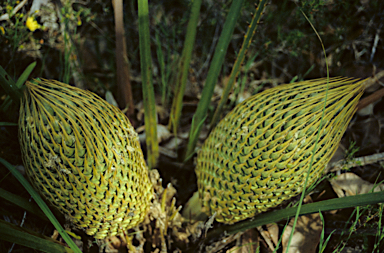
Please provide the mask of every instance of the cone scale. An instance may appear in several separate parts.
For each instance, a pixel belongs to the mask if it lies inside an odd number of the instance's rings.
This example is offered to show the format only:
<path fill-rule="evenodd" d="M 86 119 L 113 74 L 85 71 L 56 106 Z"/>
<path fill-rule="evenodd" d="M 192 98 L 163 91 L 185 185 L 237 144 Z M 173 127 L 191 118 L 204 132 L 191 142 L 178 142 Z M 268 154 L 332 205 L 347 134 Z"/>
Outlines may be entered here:
<path fill-rule="evenodd" d="M 341 139 L 356 109 L 357 104 L 363 92 L 363 81 L 358 82 L 354 79 L 344 78 L 331 78 L 327 86 L 327 79 L 319 79 L 277 86 L 255 95 L 237 106 L 216 126 L 207 139 L 198 153 L 196 171 L 199 196 L 203 209 L 208 215 L 216 214 L 216 220 L 225 223 L 233 223 L 252 217 L 258 213 L 264 212 L 301 193 L 308 171 L 309 173 L 308 186 L 312 185 L 321 176 L 324 169 L 336 150 Z M 309 171 L 312 152 L 314 152 L 314 161 Z M 315 150 L 315 141 L 320 130 L 319 139 Z M 324 106 L 325 106 L 323 123 L 320 129 Z"/>
<path fill-rule="evenodd" d="M 144 218 L 148 210 L 153 192 L 148 176 L 148 170 L 141 149 L 137 134 L 127 118 L 120 110 L 101 99 L 92 92 L 86 91 L 52 80 L 27 82 L 20 110 L 19 129 L 19 138 L 22 149 L 23 162 L 26 169 L 26 173 L 33 186 L 75 226 L 97 239 L 101 239 L 118 234 L 125 230 L 137 226 Z"/>

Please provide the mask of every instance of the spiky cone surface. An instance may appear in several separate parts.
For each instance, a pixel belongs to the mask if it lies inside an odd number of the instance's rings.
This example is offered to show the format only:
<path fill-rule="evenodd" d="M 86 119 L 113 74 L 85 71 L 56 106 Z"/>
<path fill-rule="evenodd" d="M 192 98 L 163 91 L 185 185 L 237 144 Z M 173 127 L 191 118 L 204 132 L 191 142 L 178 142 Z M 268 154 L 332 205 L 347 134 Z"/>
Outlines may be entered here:
<path fill-rule="evenodd" d="M 308 171 L 309 175 L 307 186 L 312 185 L 321 175 L 324 169 L 336 150 L 341 139 L 356 109 L 357 104 L 364 90 L 362 83 L 353 79 L 341 78 L 332 78 L 329 82 L 327 93 L 327 79 L 312 80 L 277 86 L 255 95 L 235 107 L 213 130 L 198 153 L 196 170 L 199 196 L 204 211 L 209 215 L 216 213 L 216 220 L 225 223 L 233 223 L 253 216 L 258 213 L 263 212 L 278 205 L 303 191 L 303 187 Z M 322 128 L 319 127 L 322 118 L 325 98 L 326 102 Z M 313 151 L 315 155 L 310 171 L 311 155 Z M 320 130 L 320 136 L 315 148 L 315 143 Z"/>
<path fill-rule="evenodd" d="M 92 92 L 86 91 L 52 80 L 27 82 L 21 105 L 19 124 L 19 136 L 26 173 L 34 187 L 54 206 L 61 211 L 72 224 L 98 239 L 102 239 L 138 225 L 145 218 L 153 193 L 153 189 L 148 177 L 148 170 L 141 149 L 137 134 L 129 121 L 121 111 L 100 98 Z"/>

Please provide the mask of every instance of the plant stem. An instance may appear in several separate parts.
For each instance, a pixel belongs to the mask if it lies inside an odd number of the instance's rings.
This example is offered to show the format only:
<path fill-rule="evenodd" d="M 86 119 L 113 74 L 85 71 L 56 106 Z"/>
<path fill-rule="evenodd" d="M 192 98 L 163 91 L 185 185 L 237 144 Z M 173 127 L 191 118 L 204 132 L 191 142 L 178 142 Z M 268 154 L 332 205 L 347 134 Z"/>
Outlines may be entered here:
<path fill-rule="evenodd" d="M 238 0 L 232 2 L 227 19 L 226 20 L 213 57 L 211 65 L 208 72 L 206 82 L 203 89 L 201 98 L 198 104 L 196 112 L 193 118 L 189 135 L 189 139 L 186 152 L 185 159 L 186 160 L 190 159 L 194 153 L 196 144 L 204 121 L 207 116 L 207 112 L 210 104 L 214 89 L 218 79 L 218 77 L 221 72 L 221 70 L 227 50 L 229 44 L 238 18 L 240 15 L 240 11 L 244 0 Z"/>
<path fill-rule="evenodd" d="M 147 158 L 148 166 L 150 169 L 155 168 L 159 154 L 159 148 L 157 140 L 157 128 L 156 111 L 156 107 L 153 84 L 151 69 L 152 71 L 151 63 L 150 40 L 149 26 L 148 7 L 148 0 L 138 0 L 139 31 L 140 55 L 141 65 L 142 87 L 143 95 L 144 113 L 145 127 L 147 150 L 148 157 Z"/>
<path fill-rule="evenodd" d="M 187 28 L 187 32 L 185 40 L 181 58 L 179 64 L 179 68 L 180 70 L 177 75 L 174 98 L 171 109 L 169 122 L 168 126 L 171 131 L 176 135 L 178 126 L 180 119 L 182 107 L 183 98 L 185 90 L 185 86 L 187 81 L 192 53 L 196 35 L 196 31 L 202 0 L 195 0 L 192 5 L 190 17 Z"/>
<path fill-rule="evenodd" d="M 223 108 L 228 99 L 229 94 L 233 87 L 236 79 L 239 73 L 240 68 L 245 58 L 245 54 L 251 43 L 256 30 L 261 18 L 263 12 L 268 1 L 266 0 L 261 0 L 259 4 L 256 9 L 256 11 L 249 26 L 247 33 L 244 37 L 243 43 L 236 60 L 231 72 L 229 79 L 224 89 L 224 91 L 216 110 L 210 125 L 211 130 L 215 126 L 220 119 L 220 117 Z"/>
<path fill-rule="evenodd" d="M 334 210 L 354 207 L 359 206 L 371 205 L 384 202 L 384 196 L 383 192 L 377 192 L 375 193 L 371 193 L 352 196 L 340 198 L 336 198 L 318 202 L 307 204 L 302 206 L 299 215 L 303 215 Z M 253 220 L 248 220 L 237 223 L 233 225 L 225 225 L 218 228 L 209 232 L 208 232 L 206 240 L 207 241 L 214 238 L 217 238 L 225 232 L 227 234 L 232 234 L 268 224 L 293 217 L 296 214 L 298 207 L 294 207 L 281 210 L 269 212 L 257 215 Z"/>

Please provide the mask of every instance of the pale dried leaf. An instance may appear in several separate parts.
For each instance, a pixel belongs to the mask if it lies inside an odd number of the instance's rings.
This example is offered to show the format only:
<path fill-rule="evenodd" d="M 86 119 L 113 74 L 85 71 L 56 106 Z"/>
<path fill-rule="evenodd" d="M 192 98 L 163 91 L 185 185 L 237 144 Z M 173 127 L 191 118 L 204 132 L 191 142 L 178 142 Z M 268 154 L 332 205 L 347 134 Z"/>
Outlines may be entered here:
<path fill-rule="evenodd" d="M 161 146 L 159 146 L 159 153 L 162 155 L 170 158 L 177 159 L 178 156 L 176 152 L 168 149 Z"/>
<path fill-rule="evenodd" d="M 262 227 L 258 227 L 258 229 L 261 235 L 269 246 L 270 250 L 274 251 L 275 250 L 275 246 L 277 245 L 279 237 L 279 229 L 277 224 L 275 223 L 270 224 L 266 225 L 267 229 L 268 230 L 264 230 Z"/>
<path fill-rule="evenodd" d="M 159 143 L 170 138 L 172 135 L 166 126 L 158 124 L 157 127 L 157 135 L 158 141 Z"/>
<path fill-rule="evenodd" d="M 237 241 L 236 245 L 230 249 L 225 252 L 229 253 L 242 253 L 257 252 L 257 248 L 259 247 L 259 244 L 257 232 L 255 229 L 251 229 L 244 232 L 244 233 Z"/>
<path fill-rule="evenodd" d="M 182 145 L 183 140 L 179 138 L 172 138 L 171 140 L 166 143 L 163 147 L 170 150 L 178 150 L 176 149 L 180 148 L 181 143 Z"/>
<path fill-rule="evenodd" d="M 357 111 L 357 114 L 360 116 L 368 116 L 373 115 L 374 104 L 372 104 L 374 103 L 370 104 L 364 108 L 361 109 Z"/>
<path fill-rule="evenodd" d="M 210 253 L 219 252 L 226 246 L 234 241 L 239 239 L 243 233 L 241 232 L 234 234 L 228 236 L 205 247 L 205 251 L 202 252 L 205 252 Z"/>
<path fill-rule="evenodd" d="M 156 101 L 156 106 L 155 106 L 158 119 L 159 119 L 159 122 L 168 117 L 168 109 L 163 107 L 164 106 L 158 105 L 161 102 Z M 136 110 L 138 110 L 137 117 L 138 120 L 141 121 L 144 119 L 144 108 L 142 100 L 141 102 L 137 103 L 135 107 Z M 157 98 L 156 100 L 158 100 Z"/>
<path fill-rule="evenodd" d="M 117 107 L 118 107 L 118 105 L 111 91 L 107 90 L 109 91 L 106 91 L 105 96 L 105 100 L 109 103 Z"/>
<path fill-rule="evenodd" d="M 378 186 L 374 188 L 375 184 L 372 184 L 362 179 L 354 173 L 348 172 L 334 178 L 330 180 L 330 182 L 334 190 L 338 196 L 339 197 L 351 196 L 355 195 L 368 193 L 373 191 L 372 190 L 374 187 L 373 192 L 377 192 L 382 191 L 384 190 L 384 184 L 376 185 Z"/>
<path fill-rule="evenodd" d="M 294 234 L 291 242 L 289 250 L 288 248 L 288 253 L 312 253 L 316 252 L 316 249 L 319 242 L 322 229 L 322 223 L 319 214 L 315 213 L 310 215 L 302 216 L 299 217 L 296 226 Z M 291 219 L 290 223 L 286 228 L 282 237 L 283 252 L 286 252 L 291 231 L 292 231 L 292 226 L 295 219 Z"/>
<path fill-rule="evenodd" d="M 185 224 L 182 217 L 179 212 L 181 210 L 175 206 L 175 196 L 177 192 L 170 182 L 165 190 L 163 187 L 163 182 L 158 171 L 154 169 L 149 172 L 150 180 L 154 189 L 154 197 L 147 216 L 134 235 L 136 240 L 140 242 L 140 245 L 133 250 L 129 248 L 128 252 L 144 252 L 144 242 L 150 243 L 155 251 L 160 252 L 167 252 L 167 247 L 171 247 L 172 243 L 181 244 L 189 244 L 190 230 L 188 227 L 181 227 Z M 146 237 L 142 236 L 146 233 Z"/>
<path fill-rule="evenodd" d="M 158 124 L 157 127 L 157 135 L 158 143 L 160 143 L 165 140 L 169 139 L 172 135 L 169 131 L 167 127 L 163 125 Z M 139 133 L 139 138 L 140 142 L 145 142 L 146 138 L 145 129 L 145 125 L 142 126 L 137 128 L 136 131 L 137 132 Z"/>

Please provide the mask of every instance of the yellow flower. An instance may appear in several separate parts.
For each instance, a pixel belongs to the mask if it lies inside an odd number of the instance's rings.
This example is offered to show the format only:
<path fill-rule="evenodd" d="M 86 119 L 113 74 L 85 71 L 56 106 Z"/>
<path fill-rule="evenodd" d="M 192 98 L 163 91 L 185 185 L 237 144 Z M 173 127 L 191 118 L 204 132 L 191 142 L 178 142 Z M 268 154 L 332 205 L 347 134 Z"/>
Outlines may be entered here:
<path fill-rule="evenodd" d="M 37 22 L 33 17 L 28 17 L 26 23 L 27 28 L 31 31 L 33 32 L 38 29 L 40 28 L 40 26 Z"/>
<path fill-rule="evenodd" d="M 5 34 L 5 30 L 4 27 L 3 28 L 1 25 L 0 30 L 3 35 Z"/>
<path fill-rule="evenodd" d="M 80 26 L 82 25 L 82 21 L 81 21 L 80 17 L 77 17 L 78 21 L 77 20 L 77 25 Z"/>

